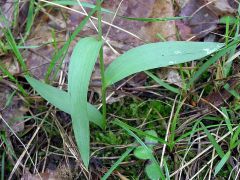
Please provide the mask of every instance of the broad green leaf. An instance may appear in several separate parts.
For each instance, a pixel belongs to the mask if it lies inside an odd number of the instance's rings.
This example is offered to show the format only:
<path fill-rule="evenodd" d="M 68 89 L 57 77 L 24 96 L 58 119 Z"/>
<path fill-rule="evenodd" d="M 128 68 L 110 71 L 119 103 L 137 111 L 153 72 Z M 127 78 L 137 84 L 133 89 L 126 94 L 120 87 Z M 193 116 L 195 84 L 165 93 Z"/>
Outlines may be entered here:
<path fill-rule="evenodd" d="M 113 84 L 126 77 L 135 73 L 147 70 L 156 68 L 169 66 L 171 65 L 178 64 L 202 58 L 216 51 L 225 45 L 221 43 L 205 42 L 184 42 L 178 41 L 180 42 L 161 42 L 148 44 L 137 47 L 130 50 L 120 56 L 111 63 L 108 67 L 105 72 L 105 78 L 106 86 Z"/>
<path fill-rule="evenodd" d="M 222 158 L 221 160 L 217 165 L 215 169 L 214 176 L 216 176 L 226 163 L 230 156 L 231 152 L 229 150 Z"/>
<path fill-rule="evenodd" d="M 42 97 L 55 106 L 61 110 L 69 114 L 71 114 L 70 95 L 66 92 L 51 86 L 44 83 L 29 76 L 25 76 L 25 77 L 28 82 Z M 100 127 L 103 128 L 103 124 L 102 117 L 101 113 L 92 105 L 88 103 L 88 108 L 87 106 L 88 111 L 88 115 L 90 120 L 91 121 Z"/>
<path fill-rule="evenodd" d="M 151 159 L 152 155 L 152 153 L 153 153 L 151 149 L 149 147 L 149 151 L 147 151 L 145 147 L 141 146 L 138 146 L 136 149 L 135 147 L 134 154 L 138 159 L 141 159 L 146 160 Z"/>
<path fill-rule="evenodd" d="M 151 136 L 146 136 L 145 139 L 145 143 L 149 146 L 153 146 L 157 144 L 159 142 L 154 138 L 152 138 L 152 136 L 158 138 L 158 136 L 155 130 L 149 130 L 144 132 L 149 135 Z"/>
<path fill-rule="evenodd" d="M 145 171 L 147 175 L 149 178 L 149 179 L 154 180 L 159 180 L 161 177 L 161 175 L 159 171 L 158 172 L 159 166 L 157 163 L 151 162 L 151 164 L 148 164 L 145 169 Z"/>
<path fill-rule="evenodd" d="M 88 38 L 84 38 L 79 41 L 75 47 L 72 54 L 70 63 L 69 67 L 68 82 L 68 90 L 70 94 L 71 109 L 71 113 L 73 128 L 76 140 L 84 165 L 88 167 L 89 162 L 90 150 L 90 140 L 89 119 L 87 109 L 87 93 L 91 75 L 101 47 L 103 43 L 93 38 L 89 37 Z"/>

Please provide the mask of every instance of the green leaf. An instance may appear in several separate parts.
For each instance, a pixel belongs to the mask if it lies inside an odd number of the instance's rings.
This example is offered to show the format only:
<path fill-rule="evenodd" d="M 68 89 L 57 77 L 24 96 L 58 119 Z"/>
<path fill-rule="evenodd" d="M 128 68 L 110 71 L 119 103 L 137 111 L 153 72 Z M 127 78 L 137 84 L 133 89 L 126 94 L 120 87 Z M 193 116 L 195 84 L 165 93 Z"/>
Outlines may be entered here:
<path fill-rule="evenodd" d="M 159 166 L 159 165 L 153 162 L 150 163 L 152 164 L 148 164 L 145 169 L 145 171 L 148 177 L 152 180 L 159 180 L 161 177 L 161 175 L 159 171 L 158 172 Z"/>
<path fill-rule="evenodd" d="M 225 115 L 224 118 L 229 131 L 231 132 L 231 135 L 233 135 L 233 131 L 232 124 L 230 119 L 226 108 L 225 107 L 221 107 L 221 110 L 224 115 Z"/>
<path fill-rule="evenodd" d="M 149 76 L 155 81 L 159 84 L 164 87 L 170 91 L 171 91 L 177 94 L 180 94 L 180 90 L 179 89 L 172 86 L 162 80 L 150 72 L 149 71 L 145 71 L 145 73 Z"/>
<path fill-rule="evenodd" d="M 215 139 L 212 135 L 208 130 L 205 125 L 201 122 L 200 123 L 205 133 L 207 134 L 208 138 L 212 144 L 218 154 L 221 158 L 223 158 L 225 154 L 224 153 L 222 149 Z"/>
<path fill-rule="evenodd" d="M 172 21 L 184 19 L 188 17 L 190 16 L 186 16 L 180 17 L 182 16 L 178 17 L 173 17 L 157 18 L 137 18 L 133 17 L 121 16 L 123 18 L 129 20 L 137 21 L 148 22 L 152 22 L 167 21 Z"/>
<path fill-rule="evenodd" d="M 233 96 L 238 100 L 240 100 L 240 96 L 239 92 L 231 88 L 229 84 L 227 83 L 223 86 L 225 90 L 226 90 Z"/>
<path fill-rule="evenodd" d="M 59 1 L 60 0 L 56 1 L 52 1 L 52 3 L 63 5 L 78 6 L 79 6 L 79 2 L 72 0 L 63 0 Z M 93 9 L 97 6 L 96 5 L 89 3 L 85 2 L 81 2 L 81 5 L 86 8 L 90 8 Z M 107 9 L 103 8 L 101 8 L 101 11 L 105 13 L 109 13 L 113 14 L 115 13 Z"/>
<path fill-rule="evenodd" d="M 54 79 L 58 72 L 60 68 L 62 63 L 63 63 L 64 57 L 66 56 L 68 48 L 69 48 L 70 44 L 79 34 L 85 26 L 88 21 L 92 15 L 96 12 L 97 8 L 96 6 L 95 8 L 91 10 L 88 14 L 88 16 L 86 16 L 76 28 L 74 32 L 73 32 L 69 38 L 60 50 L 52 57 L 52 61 L 51 61 L 46 74 L 45 77 L 45 79 L 47 82 L 50 76 L 54 69 L 54 75 L 53 79 Z M 57 65 L 57 62 L 59 62 L 59 65 Z M 49 2 L 50 4 L 53 2 Z"/>
<path fill-rule="evenodd" d="M 27 18 L 28 16 L 25 30 L 25 34 L 27 34 L 24 36 L 28 36 L 30 33 L 34 20 L 34 0 L 30 0 L 29 5 L 28 14 Z"/>
<path fill-rule="evenodd" d="M 221 160 L 217 165 L 215 169 L 214 176 L 216 176 L 226 163 L 230 156 L 231 152 L 229 150 L 222 158 Z"/>
<path fill-rule="evenodd" d="M 163 139 L 156 136 L 152 136 L 151 134 L 147 134 L 147 133 L 140 130 L 131 126 L 130 126 L 127 124 L 121 121 L 117 120 L 116 120 L 112 123 L 116 123 L 116 122 L 121 124 L 121 126 L 123 126 L 132 131 L 137 133 L 137 134 L 142 136 L 146 136 L 150 137 L 150 138 L 155 140 L 159 142 L 160 143 L 169 145 L 168 144 L 164 139 Z"/>
<path fill-rule="evenodd" d="M 19 90 L 20 92 L 21 90 L 21 93 L 25 96 L 27 96 L 28 95 L 24 88 L 22 86 L 19 82 L 11 73 L 12 72 L 9 72 L 7 68 L 3 66 L 5 66 L 0 60 L 0 69 L 4 75 L 8 76 L 8 78 L 16 84 Z M 2 76 L 0 79 L 1 80 L 2 80 Z"/>
<path fill-rule="evenodd" d="M 87 168 L 89 163 L 90 149 L 90 140 L 89 119 L 87 109 L 87 96 L 88 88 L 92 72 L 99 53 L 99 51 L 103 43 L 93 38 L 89 37 L 88 38 L 84 38 L 79 41 L 75 47 L 72 54 L 70 63 L 69 67 L 68 82 L 68 90 L 70 94 L 71 104 L 71 114 L 74 132 L 76 140 L 83 162 Z"/>
<path fill-rule="evenodd" d="M 130 153 L 134 148 L 135 147 L 129 147 L 122 155 L 114 164 L 108 171 L 101 179 L 102 180 L 107 180 L 107 179 L 111 174 L 119 165 Z"/>
<path fill-rule="evenodd" d="M 29 76 L 25 76 L 25 77 L 28 82 L 42 97 L 55 106 L 61 110 L 69 114 L 71 114 L 70 95 L 66 92 L 51 86 L 44 83 Z M 103 124 L 102 117 L 101 113 L 92 105 L 88 103 L 88 114 L 90 121 L 91 121 L 100 127 L 103 128 Z"/>
<path fill-rule="evenodd" d="M 224 24 L 230 23 L 228 24 L 233 25 L 236 23 L 238 22 L 236 21 L 239 21 L 236 17 L 230 16 L 224 16 L 220 18 L 219 23 Z"/>
<path fill-rule="evenodd" d="M 154 137 L 158 138 L 158 136 L 155 130 L 148 130 L 144 132 L 148 135 L 145 137 L 145 143 L 149 146 L 153 146 L 157 144 L 158 142 L 155 138 L 151 138 Z M 149 135 L 151 136 L 148 136 Z"/>
<path fill-rule="evenodd" d="M 151 149 L 149 147 L 149 151 L 147 151 L 145 147 L 141 146 L 138 146 L 136 149 L 135 147 L 134 154 L 138 159 L 141 159 L 146 160 L 151 159 L 152 155 L 152 153 L 153 153 Z"/>
<path fill-rule="evenodd" d="M 165 171 L 165 174 L 166 180 L 170 180 L 170 175 L 168 166 L 166 161 L 164 158 L 163 162 Z"/>
<path fill-rule="evenodd" d="M 229 52 L 233 49 L 234 49 L 234 45 L 238 43 L 238 41 L 234 41 L 230 43 L 229 42 L 228 46 L 225 47 L 221 50 L 215 54 L 215 55 L 208 59 L 208 61 L 207 61 L 202 65 L 201 66 L 198 70 L 198 71 L 194 73 L 193 77 L 190 79 L 188 84 L 187 87 L 190 87 L 194 82 L 196 80 L 200 77 L 202 73 L 206 71 L 209 67 L 217 61 L 223 56 Z"/>
<path fill-rule="evenodd" d="M 179 20 L 183 19 L 188 17 L 189 16 L 179 17 L 173 17 L 157 18 L 139 18 L 123 16 L 117 15 L 118 17 L 123 18 L 129 20 L 137 21 L 150 22 L 168 21 Z M 58 0 L 54 1 L 50 2 L 52 3 L 47 3 L 47 5 L 57 4 L 62 5 L 79 6 L 79 2 L 72 0 Z M 89 3 L 85 2 L 81 2 L 81 5 L 86 8 L 90 8 L 92 9 L 96 7 L 96 5 Z M 101 10 L 103 13 L 107 13 L 114 14 L 114 12 L 104 8 L 101 8 Z"/>
<path fill-rule="evenodd" d="M 109 65 L 105 72 L 105 78 L 106 86 L 113 84 L 126 77 L 135 73 L 147 70 L 156 68 L 169 66 L 171 65 L 178 64 L 202 58 L 216 51 L 221 48 L 224 44 L 220 43 L 204 42 L 184 42 L 178 41 L 180 42 L 161 42 L 148 44 L 137 47 L 130 50 L 120 56 Z"/>
<path fill-rule="evenodd" d="M 128 132 L 128 134 L 135 138 L 138 143 L 141 144 L 141 145 L 150 156 L 150 158 L 151 162 L 155 164 L 156 165 L 155 170 L 156 172 L 157 170 L 156 174 L 157 173 L 160 175 L 161 179 L 165 179 L 163 173 L 163 172 L 159 165 L 158 164 L 157 160 L 155 158 L 152 153 L 152 150 L 147 146 L 146 145 L 139 137 L 128 128 L 128 126 L 126 126 L 126 124 L 118 120 L 116 120 L 112 123 L 115 124 L 121 127 Z"/>
<path fill-rule="evenodd" d="M 240 129 L 240 125 L 238 125 L 236 130 L 233 135 L 230 141 L 230 149 L 234 149 L 237 145 L 239 142 L 238 143 L 239 139 Z"/>

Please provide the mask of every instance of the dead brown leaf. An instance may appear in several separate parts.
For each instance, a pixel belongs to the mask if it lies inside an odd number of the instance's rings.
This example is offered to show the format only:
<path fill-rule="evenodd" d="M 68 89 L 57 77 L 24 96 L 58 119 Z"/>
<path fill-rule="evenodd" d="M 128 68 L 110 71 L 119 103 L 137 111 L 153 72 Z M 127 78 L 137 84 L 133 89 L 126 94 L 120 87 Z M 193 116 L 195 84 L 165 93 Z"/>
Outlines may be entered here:
<path fill-rule="evenodd" d="M 16 95 L 18 94 L 14 94 L 13 95 L 11 94 L 15 92 L 10 88 L 6 86 L 8 85 L 0 83 L 0 111 L 1 115 L 6 122 L 12 129 L 15 133 L 18 132 L 20 132 L 24 130 L 24 123 L 20 120 L 22 120 L 24 115 L 26 111 L 26 109 L 24 106 L 23 101 Z M 1 121 L 0 122 L 0 130 L 3 129 L 9 132 L 11 132 L 11 131 L 7 126 L 6 124 Z"/>
<path fill-rule="evenodd" d="M 157 34 L 160 34 L 164 39 L 168 41 L 172 41 L 176 40 L 176 31 L 175 22 L 173 21 L 167 21 L 165 22 L 161 22 L 147 23 L 144 27 L 144 33 L 146 37 L 147 35 L 149 41 L 154 42 L 160 41 L 160 40 L 157 36 Z M 157 18 L 174 17 L 175 15 L 173 5 L 171 0 L 159 0 L 154 3 L 152 12 L 150 16 L 150 18 Z"/>
<path fill-rule="evenodd" d="M 13 75 L 20 73 L 20 68 L 19 64 L 16 60 L 16 59 L 11 56 L 4 56 L 2 59 L 2 64 L 4 65 L 4 69 L 5 68 Z M 0 69 L 0 73 L 2 76 L 2 72 Z"/>
<path fill-rule="evenodd" d="M 180 15 L 181 16 L 188 16 L 190 17 L 178 22 L 177 25 L 182 39 L 186 40 L 190 38 L 195 36 L 199 38 L 203 37 L 213 30 L 217 27 L 218 20 L 218 16 L 207 7 L 205 1 L 203 0 L 195 1 L 197 0 L 190 0 L 182 9 Z"/>
<path fill-rule="evenodd" d="M 0 21 L 0 28 L 7 27 L 9 27 L 10 26 L 13 19 L 14 6 L 12 1 L 10 0 L 2 0 L 0 3 L 0 7 L 2 11 L 2 12 L 5 17 L 7 21 L 7 24 L 3 23 L 5 22 Z M 3 35 L 0 29 L 0 38 Z"/>
<path fill-rule="evenodd" d="M 216 14 L 220 16 L 227 14 L 234 14 L 236 11 L 237 10 L 230 5 L 230 2 L 233 6 L 235 1 L 233 0 L 214 0 L 216 1 L 210 0 L 206 0 L 204 1 L 208 4 L 208 8 L 214 12 Z"/>
<path fill-rule="evenodd" d="M 64 32 L 59 32 L 57 29 L 61 27 L 55 25 L 56 21 L 52 21 L 50 17 L 47 21 L 43 16 L 40 16 L 37 21 L 35 25 L 33 26 L 32 31 L 27 41 L 26 40 L 26 45 L 31 46 L 39 46 L 39 48 L 29 49 L 26 50 L 22 53 L 24 58 L 26 61 L 27 66 L 31 73 L 32 74 L 39 79 L 44 79 L 46 73 L 51 61 L 54 54 L 58 52 L 66 40 Z M 67 54 L 65 60 L 68 61 L 69 59 L 70 54 Z M 53 35 L 53 34 L 53 30 L 55 33 L 55 39 Z M 72 46 L 69 48 L 72 49 Z M 56 46 L 54 44 L 55 42 Z"/>
<path fill-rule="evenodd" d="M 70 169 L 64 165 L 60 165 L 57 169 L 53 170 L 47 169 L 44 173 L 34 174 L 33 174 L 27 170 L 25 172 L 21 178 L 21 180 L 71 180 L 73 179 L 72 174 Z"/>

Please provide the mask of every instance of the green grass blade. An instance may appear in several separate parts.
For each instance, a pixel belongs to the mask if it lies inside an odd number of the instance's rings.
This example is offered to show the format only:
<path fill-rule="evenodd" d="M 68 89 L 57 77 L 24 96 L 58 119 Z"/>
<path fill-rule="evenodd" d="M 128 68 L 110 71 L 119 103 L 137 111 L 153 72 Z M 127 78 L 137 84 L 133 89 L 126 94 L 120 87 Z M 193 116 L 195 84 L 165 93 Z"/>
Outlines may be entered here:
<path fill-rule="evenodd" d="M 230 44 L 229 45 L 218 52 L 216 54 L 203 64 L 193 76 L 190 80 L 187 86 L 189 88 L 194 82 L 195 81 L 200 77 L 202 73 L 206 71 L 209 67 L 217 61 L 223 56 L 236 47 L 234 47 L 234 44 L 237 44 L 237 42 L 233 42 Z"/>
<path fill-rule="evenodd" d="M 63 0 L 59 1 L 59 0 L 57 1 L 53 1 L 51 2 L 57 4 L 61 5 L 65 5 L 66 7 L 66 5 L 75 6 L 79 6 L 79 3 L 77 1 L 69 0 Z M 85 2 L 81 2 L 81 5 L 86 8 L 90 8 L 92 9 L 96 8 L 96 5 L 89 3 Z M 101 11 L 105 13 L 109 13 L 113 14 L 115 13 L 107 9 L 103 8 L 101 8 Z"/>
<path fill-rule="evenodd" d="M 225 62 L 223 70 L 225 78 L 226 77 L 227 77 L 231 69 L 232 65 L 232 61 L 228 61 L 228 62 L 229 63 Z M 239 25 L 240 27 L 239 20 L 239 16 L 236 22 L 235 21 L 236 29 L 234 39 L 236 42 L 239 38 L 239 32 L 240 28 Z M 229 56 L 232 57 L 235 53 L 237 49 L 238 45 L 237 44 L 233 46 L 235 47 L 233 48 L 232 49 L 230 52 Z M 226 40 L 229 36 L 228 34 L 226 37 Z M 229 26 L 228 24 L 228 27 L 226 23 L 226 25 L 228 28 Z M 227 33 L 227 30 L 226 31 Z"/>
<path fill-rule="evenodd" d="M 45 77 L 45 81 L 49 81 L 48 80 L 54 68 L 58 61 L 60 61 L 59 66 L 58 65 L 57 69 L 54 74 L 54 78 L 56 76 L 60 68 L 66 54 L 71 42 L 78 36 L 81 31 L 88 21 L 91 16 L 96 12 L 97 8 L 96 6 L 91 12 L 89 12 L 88 16 L 86 16 L 76 29 L 72 34 L 70 37 L 61 49 L 59 50 L 57 54 L 55 54 L 47 70 L 47 72 Z"/>
<path fill-rule="evenodd" d="M 14 10 L 13 17 L 14 15 L 12 24 L 15 29 L 18 25 L 18 21 L 20 8 L 20 4 L 19 1 L 15 0 L 17 1 L 13 1 Z"/>
<path fill-rule="evenodd" d="M 2 155 L 1 159 L 2 157 L 1 164 L 1 180 L 4 180 L 5 172 L 5 153 L 6 155 L 5 150 L 2 154 Z"/>
<path fill-rule="evenodd" d="M 61 110 L 69 114 L 71 114 L 71 110 L 70 95 L 66 92 L 46 84 L 29 76 L 25 76 L 25 77 L 30 85 L 45 99 L 52 104 Z M 87 108 L 90 121 L 94 123 L 100 127 L 103 128 L 103 124 L 102 117 L 101 113 L 92 105 L 88 103 Z"/>
<path fill-rule="evenodd" d="M 215 169 L 214 176 L 216 176 L 220 171 L 226 163 L 228 160 L 231 154 L 231 153 L 229 150 L 222 158 L 218 164 L 217 165 Z"/>
<path fill-rule="evenodd" d="M 238 143 L 239 139 L 240 129 L 240 125 L 238 125 L 238 127 L 236 131 L 230 141 L 230 149 L 234 149 L 239 142 Z"/>
<path fill-rule="evenodd" d="M 231 135 L 233 135 L 233 131 L 232 124 L 230 119 L 226 108 L 225 107 L 221 107 L 221 110 L 224 115 L 225 115 L 224 118 L 227 125 L 228 129 L 231 133 Z"/>
<path fill-rule="evenodd" d="M 26 27 L 25 31 L 25 35 L 24 39 L 26 39 L 28 35 L 29 35 L 34 21 L 34 0 L 30 0 L 29 5 L 28 15 Z"/>
<path fill-rule="evenodd" d="M 19 82 L 7 69 L 7 68 L 4 67 L 4 63 L 3 65 L 0 61 L 0 69 L 4 75 L 5 73 L 6 77 L 7 75 L 9 79 L 15 83 L 16 83 L 17 86 L 19 91 L 25 96 L 29 95 L 28 94 Z"/>
<path fill-rule="evenodd" d="M 3 28 L 2 31 L 3 32 L 7 42 L 9 46 L 16 57 L 18 61 L 21 66 L 22 70 L 27 73 L 27 67 L 21 54 L 18 48 L 14 38 L 10 30 L 10 29 Z"/>
<path fill-rule="evenodd" d="M 166 180 L 170 180 L 170 175 L 168 165 L 165 159 L 163 161 L 165 173 Z"/>
<path fill-rule="evenodd" d="M 138 129 L 128 125 L 129 124 L 123 123 L 125 122 L 118 121 L 122 123 L 121 124 L 129 129 L 134 132 L 135 132 L 140 135 L 146 137 L 150 138 L 159 142 L 159 143 L 166 144 L 168 143 L 163 139 L 155 136 L 153 136 L 150 134 L 146 132 L 144 132 Z"/>
<path fill-rule="evenodd" d="M 139 18 L 131 17 L 123 16 L 119 16 L 125 19 L 135 21 L 150 22 L 169 21 L 180 20 L 188 17 L 189 16 L 179 17 L 173 17 L 157 18 Z"/>
<path fill-rule="evenodd" d="M 201 122 L 200 121 L 201 126 L 202 126 L 205 133 L 207 134 L 208 138 L 212 144 L 218 154 L 221 158 L 223 158 L 225 154 L 224 153 L 222 149 L 215 139 L 208 130 L 205 125 Z"/>
<path fill-rule="evenodd" d="M 169 143 L 169 147 L 171 151 L 172 151 L 175 144 L 176 143 L 175 139 L 176 131 L 175 133 L 176 129 L 178 123 L 180 111 L 182 107 L 184 104 L 185 100 L 183 101 L 182 102 L 178 104 L 176 111 L 172 120 L 170 128 Z"/>
<path fill-rule="evenodd" d="M 0 140 L 4 143 L 6 148 L 6 152 L 9 152 L 7 153 L 15 159 L 18 159 L 17 154 L 16 156 L 15 152 L 12 147 L 9 143 L 9 141 L 6 136 L 7 136 L 5 131 L 1 131 L 0 134 Z"/>
<path fill-rule="evenodd" d="M 145 73 L 149 76 L 160 85 L 172 92 L 177 93 L 175 94 L 180 94 L 180 90 L 179 89 L 172 86 L 162 80 L 150 72 L 149 71 L 145 71 Z"/>
<path fill-rule="evenodd" d="M 8 24 L 7 20 L 2 11 L 0 7 L 0 22 L 2 22 L 7 26 L 3 28 L 1 28 L 1 30 L 3 33 L 7 43 L 13 53 L 16 57 L 18 61 L 21 66 L 22 70 L 27 73 L 27 67 L 21 54 L 19 50 L 16 42 L 12 33 L 10 29 L 7 25 Z M 13 5 L 18 5 L 19 3 L 17 2 Z"/>
<path fill-rule="evenodd" d="M 108 67 L 105 72 L 106 82 L 106 86 L 113 84 L 126 77 L 135 73 L 147 70 L 156 68 L 169 66 L 171 65 L 178 64 L 202 58 L 216 51 L 221 48 L 224 44 L 219 43 L 205 42 L 185 42 L 164 42 L 152 43 L 140 46 L 132 49 L 120 56 L 111 63 Z"/>
<path fill-rule="evenodd" d="M 179 20 L 183 19 L 188 17 L 189 16 L 179 17 L 173 17 L 157 18 L 139 18 L 124 16 L 116 15 L 119 17 L 129 20 L 135 21 L 150 22 L 168 21 Z M 77 1 L 69 0 L 60 0 L 62 1 L 57 0 L 55 1 L 53 1 L 51 2 L 57 4 L 62 5 L 79 6 L 79 3 Z M 82 6 L 86 8 L 90 8 L 92 9 L 96 7 L 96 5 L 89 3 L 85 2 L 81 2 Z M 101 11 L 104 13 L 114 14 L 114 12 L 104 8 L 101 8 Z"/>
<path fill-rule="evenodd" d="M 134 148 L 135 147 L 131 147 L 127 149 L 122 155 L 113 165 L 108 171 L 101 179 L 102 180 L 107 180 L 107 179 L 111 174 L 119 165 L 131 152 Z"/>
<path fill-rule="evenodd" d="M 225 90 L 226 90 L 233 96 L 238 100 L 240 100 L 240 96 L 239 92 L 235 91 L 237 90 L 231 89 L 231 88 L 229 84 L 227 83 L 223 86 Z"/>
<path fill-rule="evenodd" d="M 100 49 L 103 43 L 95 39 L 90 37 L 86 38 L 80 40 L 75 47 L 72 54 L 70 63 L 69 67 L 68 84 L 68 89 L 70 94 L 71 104 L 71 114 L 74 132 L 76 140 L 83 162 L 87 168 L 89 163 L 90 149 L 90 136 L 89 123 L 89 119 L 87 111 L 87 96 L 88 88 L 92 72 L 99 53 Z"/>

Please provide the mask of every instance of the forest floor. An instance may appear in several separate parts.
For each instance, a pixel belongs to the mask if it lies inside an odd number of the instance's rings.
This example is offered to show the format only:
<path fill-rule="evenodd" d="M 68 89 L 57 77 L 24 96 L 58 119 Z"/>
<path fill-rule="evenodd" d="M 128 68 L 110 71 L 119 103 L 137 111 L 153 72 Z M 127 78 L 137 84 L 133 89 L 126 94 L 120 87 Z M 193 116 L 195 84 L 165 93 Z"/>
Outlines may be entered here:
<path fill-rule="evenodd" d="M 81 33 L 74 34 L 95 6 L 96 0 L 27 0 L 21 1 L 1 0 L 0 5 L 0 169 L 1 179 L 21 179 L 25 180 L 52 179 L 91 179 L 95 180 L 103 178 L 124 180 L 129 179 L 239 179 L 240 175 L 240 93 L 239 33 L 240 7 L 239 2 L 235 0 L 126 0 L 105 0 L 102 4 L 102 31 L 104 39 L 103 52 L 104 66 L 108 67 L 116 58 L 134 48 L 151 43 L 175 41 L 195 41 L 206 43 L 206 50 L 208 50 L 207 42 L 224 43 L 224 47 L 210 55 L 197 60 L 183 63 L 176 63 L 170 66 L 137 73 L 127 77 L 108 88 L 106 94 L 107 99 L 106 114 L 107 125 L 105 131 L 90 122 L 90 162 L 87 170 L 81 158 L 72 126 L 71 116 L 47 101 L 37 90 L 31 86 L 25 78 L 27 74 L 40 81 L 55 87 L 64 91 L 68 91 L 68 69 L 74 47 L 80 40 L 90 36 L 97 38 L 99 30 L 97 12 L 81 28 Z M 101 65 L 97 60 L 89 83 L 88 102 L 102 110 Z M 167 54 L 176 54 L 175 48 L 169 48 Z M 74 79 L 76 84 L 82 80 Z M 57 99 L 64 99 L 59 95 Z"/>

